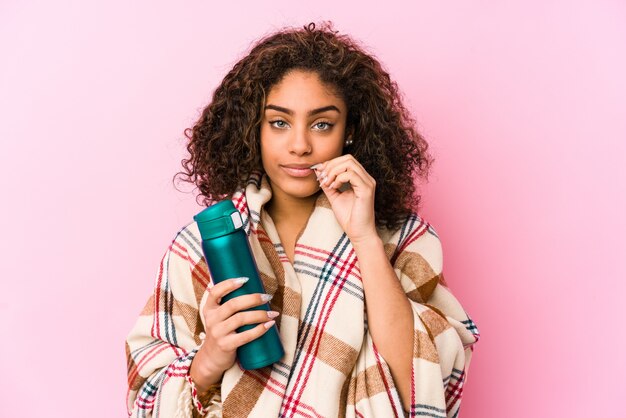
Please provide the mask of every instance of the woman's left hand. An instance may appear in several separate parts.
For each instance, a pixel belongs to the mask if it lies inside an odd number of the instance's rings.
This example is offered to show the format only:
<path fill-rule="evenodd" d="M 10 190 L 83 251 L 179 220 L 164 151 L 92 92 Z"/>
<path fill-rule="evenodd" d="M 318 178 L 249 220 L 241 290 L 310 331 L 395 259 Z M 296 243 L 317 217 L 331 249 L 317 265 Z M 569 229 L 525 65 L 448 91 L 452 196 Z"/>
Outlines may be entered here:
<path fill-rule="evenodd" d="M 375 222 L 374 202 L 376 182 L 352 155 L 346 154 L 323 163 L 315 167 L 316 174 L 321 187 L 330 202 L 333 211 L 340 225 L 353 244 L 378 236 L 376 231 Z M 344 183 L 348 183 L 351 187 L 344 191 L 338 191 Z"/>

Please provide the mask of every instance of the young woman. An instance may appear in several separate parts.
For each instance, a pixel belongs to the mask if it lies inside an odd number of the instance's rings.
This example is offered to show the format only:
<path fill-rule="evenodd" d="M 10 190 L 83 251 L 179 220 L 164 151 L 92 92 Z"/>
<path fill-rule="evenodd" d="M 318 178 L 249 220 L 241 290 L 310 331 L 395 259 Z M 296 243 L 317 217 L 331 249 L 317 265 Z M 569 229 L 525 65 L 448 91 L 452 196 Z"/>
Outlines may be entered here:
<path fill-rule="evenodd" d="M 302 29 L 286 29 L 263 38 L 225 77 L 192 130 L 187 131 L 189 158 L 183 161 L 185 179 L 197 185 L 204 204 L 231 198 L 242 217 L 267 294 L 242 295 L 220 305 L 221 298 L 246 282 L 238 277 L 214 284 L 203 259 L 197 223 L 188 224 L 176 236 L 163 257 L 152 295 L 127 340 L 129 414 L 135 417 L 206 416 L 243 417 L 329 417 L 458 416 L 464 384 L 478 330 L 443 280 L 441 244 L 433 228 L 416 213 L 419 200 L 413 178 L 426 177 L 431 162 L 426 145 L 401 101 L 397 87 L 379 62 L 349 37 L 336 33 L 328 23 L 320 28 L 311 23 Z M 277 326 L 286 355 L 271 366 L 256 370 L 243 370 L 236 361 L 236 348 L 266 333 L 268 327 Z M 272 311 L 244 311 L 269 301 Z M 246 332 L 236 333 L 235 329 L 245 324 L 259 324 Z"/>

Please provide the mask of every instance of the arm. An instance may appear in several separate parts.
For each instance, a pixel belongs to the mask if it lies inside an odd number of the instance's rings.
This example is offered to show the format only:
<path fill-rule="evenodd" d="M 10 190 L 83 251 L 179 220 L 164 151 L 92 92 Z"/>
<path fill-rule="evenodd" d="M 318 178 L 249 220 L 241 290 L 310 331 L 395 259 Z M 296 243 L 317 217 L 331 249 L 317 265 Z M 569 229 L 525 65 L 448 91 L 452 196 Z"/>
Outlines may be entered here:
<path fill-rule="evenodd" d="M 441 244 L 434 230 L 414 213 L 408 216 L 405 224 L 383 248 L 390 257 L 383 257 L 374 219 L 374 194 L 376 182 L 351 155 L 347 154 L 314 167 L 321 187 L 328 198 L 337 220 L 349 238 L 358 257 L 362 275 L 368 319 L 371 323 L 369 332 L 373 345 L 379 345 L 386 358 L 376 360 L 380 365 L 387 366 L 401 397 L 400 401 L 411 416 L 426 414 L 451 417 L 457 416 L 460 406 L 463 386 L 474 344 L 480 338 L 476 326 L 443 282 Z M 352 187 L 340 193 L 339 187 L 347 182 Z M 410 307 L 412 318 L 408 316 L 407 303 Z M 403 298 L 397 284 L 404 290 Z M 410 346 L 413 355 L 407 355 Z M 412 334 L 408 329 L 412 322 Z"/>
<path fill-rule="evenodd" d="M 385 252 L 383 244 L 379 236 L 353 245 L 358 258 L 365 296 L 367 311 L 367 320 L 372 338 L 381 356 L 387 360 L 393 379 L 397 386 L 404 409 L 410 411 L 411 397 L 411 372 L 413 348 L 413 316 L 410 303 L 393 269 Z"/>
<path fill-rule="evenodd" d="M 461 404 L 462 394 L 474 346 L 480 337 L 478 330 L 461 305 L 445 285 L 442 272 L 442 252 L 440 240 L 431 226 L 413 214 L 406 227 L 404 239 L 398 233 L 383 247 L 379 240 L 373 238 L 354 245 L 357 254 L 364 254 L 359 260 L 366 299 L 367 315 L 371 338 L 387 365 L 398 390 L 404 410 L 410 412 L 410 416 L 420 415 L 426 412 L 424 408 L 438 408 L 442 414 L 449 417 L 457 414 Z"/>
<path fill-rule="evenodd" d="M 199 313 L 200 300 L 210 282 L 205 263 L 200 263 L 201 257 L 193 247 L 190 229 L 184 228 L 176 237 L 162 258 L 155 281 L 154 293 L 144 308 L 127 338 L 126 347 L 128 370 L 128 380 L 127 403 L 129 415 L 136 416 L 172 417 L 176 414 L 179 397 L 189 412 L 191 410 L 190 391 L 185 378 L 201 342 L 198 335 L 203 329 Z"/>

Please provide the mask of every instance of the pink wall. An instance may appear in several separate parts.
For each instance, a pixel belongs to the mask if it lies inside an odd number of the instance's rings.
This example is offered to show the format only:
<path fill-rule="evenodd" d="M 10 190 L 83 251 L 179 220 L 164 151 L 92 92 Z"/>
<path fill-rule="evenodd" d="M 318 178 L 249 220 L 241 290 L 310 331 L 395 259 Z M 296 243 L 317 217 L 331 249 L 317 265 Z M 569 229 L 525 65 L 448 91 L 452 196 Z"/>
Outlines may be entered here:
<path fill-rule="evenodd" d="M 174 233 L 199 210 L 191 196 L 173 190 L 170 180 L 183 156 L 182 130 L 192 123 L 225 72 L 258 36 L 286 24 L 302 25 L 311 20 L 332 19 L 339 30 L 353 34 L 381 58 L 400 85 L 438 160 L 430 183 L 426 186 L 423 213 L 443 238 L 447 281 L 481 330 L 462 409 L 462 417 L 619 417 L 626 363 L 623 315 L 626 190 L 621 162 L 626 154 L 626 5 L 621 1 L 416 2 L 412 7 L 392 0 L 367 6 L 360 2 L 316 1 L 294 8 L 292 1 L 252 2 L 244 8 L 235 2 L 101 2 L 28 2 L 5 0 L 0 3 L 0 141 L 0 179 L 3 198 L 1 221 L 2 295 L 0 299 L 1 417 L 34 417 L 44 410 L 52 417 L 124 417 L 125 373 L 124 339 L 149 294 L 158 262 Z"/>

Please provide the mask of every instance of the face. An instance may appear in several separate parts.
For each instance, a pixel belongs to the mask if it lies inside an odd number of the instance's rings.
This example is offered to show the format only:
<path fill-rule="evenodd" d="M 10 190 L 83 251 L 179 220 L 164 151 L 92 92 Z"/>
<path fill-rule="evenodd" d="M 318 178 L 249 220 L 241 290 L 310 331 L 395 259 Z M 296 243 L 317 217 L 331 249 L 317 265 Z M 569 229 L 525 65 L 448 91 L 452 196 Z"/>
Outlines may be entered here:
<path fill-rule="evenodd" d="M 323 162 L 342 155 L 347 114 L 346 104 L 337 94 L 332 87 L 322 83 L 316 73 L 295 70 L 286 74 L 282 80 L 272 88 L 267 96 L 260 133 L 261 156 L 264 169 L 268 177 L 275 197 L 307 198 L 320 190 L 314 171 L 308 168 L 314 164 Z"/>

